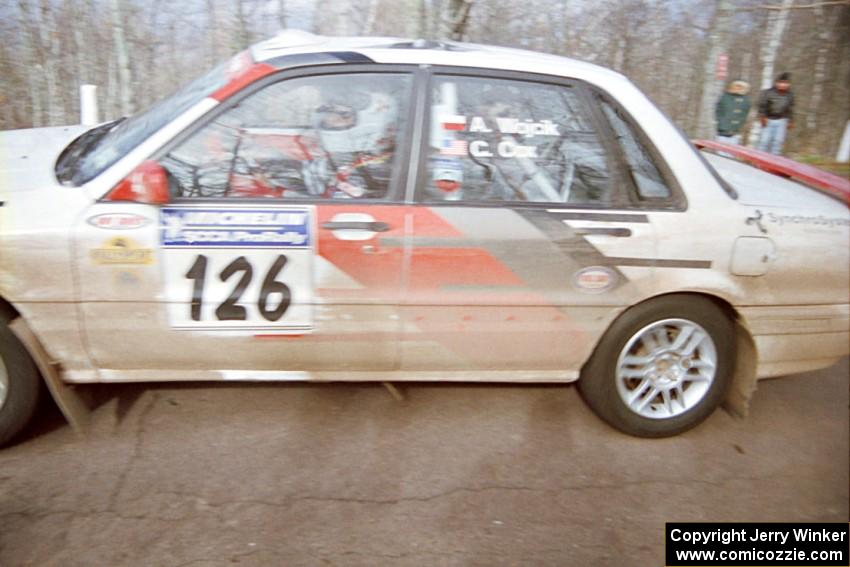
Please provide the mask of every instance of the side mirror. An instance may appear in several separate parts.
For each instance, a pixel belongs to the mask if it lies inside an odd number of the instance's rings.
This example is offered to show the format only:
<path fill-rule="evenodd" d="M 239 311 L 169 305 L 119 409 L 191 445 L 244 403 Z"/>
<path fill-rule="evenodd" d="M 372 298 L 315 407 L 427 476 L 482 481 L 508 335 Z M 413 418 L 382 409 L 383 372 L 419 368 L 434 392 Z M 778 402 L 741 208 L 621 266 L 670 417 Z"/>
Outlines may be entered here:
<path fill-rule="evenodd" d="M 105 198 L 110 201 L 128 201 L 147 204 L 167 204 L 170 199 L 168 179 L 166 170 L 155 160 L 146 160 L 132 171 L 129 175 L 119 182 Z"/>

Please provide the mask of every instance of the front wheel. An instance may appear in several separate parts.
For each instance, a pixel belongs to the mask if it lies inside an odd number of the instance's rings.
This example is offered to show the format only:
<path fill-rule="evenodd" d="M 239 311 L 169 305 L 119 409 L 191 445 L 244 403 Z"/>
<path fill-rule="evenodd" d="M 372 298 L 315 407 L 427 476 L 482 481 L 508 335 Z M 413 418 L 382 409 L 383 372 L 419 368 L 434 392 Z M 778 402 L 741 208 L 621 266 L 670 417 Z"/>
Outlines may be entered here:
<path fill-rule="evenodd" d="M 696 426 L 710 415 L 722 400 L 731 380 L 735 355 L 734 327 L 730 319 L 708 298 L 677 294 L 652 300 L 628 310 L 616 320 L 606 333 L 583 370 L 578 386 L 583 396 L 594 411 L 608 423 L 623 432 L 640 437 L 662 437 L 675 435 Z"/>
<path fill-rule="evenodd" d="M 36 409 L 40 388 L 40 378 L 34 363 L 21 343 L 4 322 L 0 319 L 0 446 L 4 445 L 22 430 L 30 420 Z"/>

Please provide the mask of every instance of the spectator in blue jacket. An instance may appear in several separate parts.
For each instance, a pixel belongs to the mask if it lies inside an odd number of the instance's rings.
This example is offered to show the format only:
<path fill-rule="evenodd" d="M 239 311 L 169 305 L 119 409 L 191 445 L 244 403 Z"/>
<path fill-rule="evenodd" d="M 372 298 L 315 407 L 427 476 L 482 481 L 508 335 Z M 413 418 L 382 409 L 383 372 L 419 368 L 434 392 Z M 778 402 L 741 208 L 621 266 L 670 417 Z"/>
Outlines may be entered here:
<path fill-rule="evenodd" d="M 759 118 L 762 128 L 759 140 L 758 149 L 780 156 L 787 131 L 793 127 L 793 113 L 794 97 L 791 88 L 791 73 L 784 72 L 777 77 L 773 87 L 763 90 L 760 95 L 758 110 Z"/>

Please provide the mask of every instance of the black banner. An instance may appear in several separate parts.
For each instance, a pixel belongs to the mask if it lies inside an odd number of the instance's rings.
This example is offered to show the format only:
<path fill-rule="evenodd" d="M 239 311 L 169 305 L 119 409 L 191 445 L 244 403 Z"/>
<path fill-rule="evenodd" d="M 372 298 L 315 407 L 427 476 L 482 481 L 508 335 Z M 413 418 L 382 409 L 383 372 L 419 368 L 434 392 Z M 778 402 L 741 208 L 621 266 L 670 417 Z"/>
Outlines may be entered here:
<path fill-rule="evenodd" d="M 850 524 L 838 523 L 667 523 L 665 532 L 666 562 L 667 567 L 690 567 L 713 566 L 756 567 L 792 566 L 805 567 L 850 567 Z"/>

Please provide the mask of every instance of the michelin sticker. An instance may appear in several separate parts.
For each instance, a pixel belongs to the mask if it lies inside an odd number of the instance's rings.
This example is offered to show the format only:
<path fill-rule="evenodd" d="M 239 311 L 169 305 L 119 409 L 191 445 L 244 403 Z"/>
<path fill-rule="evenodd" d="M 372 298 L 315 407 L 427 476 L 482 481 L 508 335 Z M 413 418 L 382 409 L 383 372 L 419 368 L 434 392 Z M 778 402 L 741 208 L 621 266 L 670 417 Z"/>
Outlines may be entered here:
<path fill-rule="evenodd" d="M 162 209 L 161 214 L 163 228 L 162 243 L 165 248 L 180 246 L 245 247 L 298 247 L 309 246 L 309 211 L 294 208 L 277 210 L 269 209 L 214 209 L 210 208 L 196 209 L 188 209 L 167 207 Z"/>
<path fill-rule="evenodd" d="M 161 243 L 170 324 L 174 329 L 253 335 L 278 334 L 303 334 L 312 330 L 312 291 L 314 206 L 289 206 L 240 207 L 178 206 L 162 207 L 160 214 Z"/>

